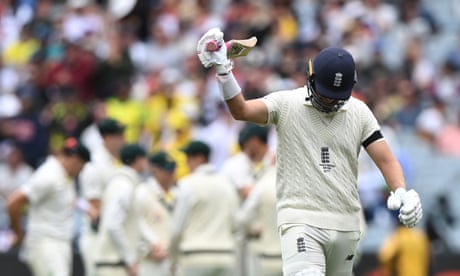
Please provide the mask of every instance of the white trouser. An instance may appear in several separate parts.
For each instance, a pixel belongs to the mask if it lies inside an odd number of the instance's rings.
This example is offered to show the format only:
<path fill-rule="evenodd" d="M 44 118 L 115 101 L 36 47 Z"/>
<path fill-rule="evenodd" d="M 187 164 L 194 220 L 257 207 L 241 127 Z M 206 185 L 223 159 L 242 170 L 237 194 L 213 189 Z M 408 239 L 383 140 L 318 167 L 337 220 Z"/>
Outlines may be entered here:
<path fill-rule="evenodd" d="M 93 276 L 95 275 L 94 252 L 94 246 L 96 242 L 97 238 L 97 233 L 94 232 L 90 230 L 89 230 L 82 232 L 82 233 L 79 240 L 79 247 L 82 260 L 84 266 L 85 276 Z"/>
<path fill-rule="evenodd" d="M 111 267 L 111 266 L 98 267 L 96 266 L 94 270 L 96 276 L 128 276 L 128 271 L 126 267 L 124 266 L 115 266 Z"/>
<path fill-rule="evenodd" d="M 238 275 L 236 267 L 236 262 L 234 253 L 197 253 L 193 254 L 189 254 L 181 255 L 179 261 L 179 266 L 178 270 L 177 275 L 182 276 L 210 276 L 214 275 L 229 276 L 233 276 Z"/>
<path fill-rule="evenodd" d="M 271 276 L 278 276 L 282 275 L 282 265 L 281 256 L 276 257 L 274 256 L 266 256 L 258 255 L 253 257 L 253 261 L 254 263 L 251 268 L 251 273 L 248 275 L 260 276 L 258 275 Z"/>
<path fill-rule="evenodd" d="M 23 249 L 22 256 L 34 276 L 51 276 L 49 275 L 58 276 L 70 276 L 72 269 L 72 255 L 71 242 L 47 237 L 42 237 L 42 238 L 26 241 Z"/>
<path fill-rule="evenodd" d="M 355 253 L 360 236 L 360 231 L 349 231 L 347 232 L 318 228 L 303 224 L 280 225 L 283 267 L 283 272 L 285 276 L 348 276 L 352 275 L 353 264 Z"/>
<path fill-rule="evenodd" d="M 171 270 L 171 265 L 168 259 L 161 262 L 158 262 L 151 260 L 145 258 L 140 261 L 139 265 L 139 269 L 138 276 L 149 276 L 153 275 L 164 276 L 168 276 L 172 275 Z"/>

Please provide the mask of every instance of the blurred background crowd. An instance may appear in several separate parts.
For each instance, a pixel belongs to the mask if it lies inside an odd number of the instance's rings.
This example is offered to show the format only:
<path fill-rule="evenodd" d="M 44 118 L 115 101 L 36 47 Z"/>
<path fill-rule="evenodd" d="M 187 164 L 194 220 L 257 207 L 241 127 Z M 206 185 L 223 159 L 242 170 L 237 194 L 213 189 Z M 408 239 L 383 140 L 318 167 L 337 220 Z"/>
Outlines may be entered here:
<path fill-rule="evenodd" d="M 419 191 L 424 207 L 425 215 L 420 227 L 427 235 L 435 253 L 460 253 L 460 181 L 460 2 L 453 0 L 328 0 L 324 1 L 314 0 L 149 0 L 127 1 L 91 0 L 2 0 L 0 7 L 0 226 L 3 234 L 8 228 L 8 218 L 4 207 L 7 196 L 25 181 L 47 156 L 61 148 L 66 136 L 80 137 L 91 151 L 101 146 L 102 140 L 96 129 L 97 122 L 110 116 L 126 125 L 125 136 L 126 142 L 139 144 L 148 152 L 162 149 L 170 153 L 178 163 L 177 178 L 185 177 L 189 172 L 181 149 L 192 139 L 204 140 L 212 148 L 211 161 L 217 168 L 239 151 L 238 136 L 243 124 L 232 118 L 224 105 L 212 70 L 203 69 L 196 55 L 196 44 L 201 35 L 211 27 L 221 27 L 227 40 L 257 36 L 258 45 L 247 57 L 236 60 L 234 72 L 247 98 L 261 97 L 273 91 L 288 89 L 304 85 L 306 80 L 306 61 L 323 48 L 332 45 L 343 47 L 351 52 L 357 64 L 358 81 L 353 94 L 369 105 L 382 125 L 383 132 L 403 165 L 409 187 Z M 365 153 L 361 155 L 359 186 L 367 227 L 361 246 L 361 252 L 377 253 L 384 239 L 393 231 L 392 215 L 385 208 L 384 180 Z M 276 149 L 276 138 L 271 132 L 269 143 L 272 150 Z M 1 242 L 2 250 L 8 250 L 7 242 Z"/>

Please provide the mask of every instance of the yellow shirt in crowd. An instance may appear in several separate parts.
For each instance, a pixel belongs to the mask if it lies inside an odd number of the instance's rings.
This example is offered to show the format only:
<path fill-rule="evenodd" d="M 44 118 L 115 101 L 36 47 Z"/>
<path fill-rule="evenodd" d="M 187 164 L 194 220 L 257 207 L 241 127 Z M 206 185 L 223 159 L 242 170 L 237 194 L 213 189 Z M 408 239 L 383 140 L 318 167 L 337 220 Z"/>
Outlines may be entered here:
<path fill-rule="evenodd" d="M 382 276 L 398 275 L 403 276 L 409 275 L 414 276 L 425 276 L 429 275 L 430 246 L 429 241 L 425 233 L 416 228 L 398 227 L 392 235 L 385 240 L 378 254 L 378 258 L 382 268 Z"/>

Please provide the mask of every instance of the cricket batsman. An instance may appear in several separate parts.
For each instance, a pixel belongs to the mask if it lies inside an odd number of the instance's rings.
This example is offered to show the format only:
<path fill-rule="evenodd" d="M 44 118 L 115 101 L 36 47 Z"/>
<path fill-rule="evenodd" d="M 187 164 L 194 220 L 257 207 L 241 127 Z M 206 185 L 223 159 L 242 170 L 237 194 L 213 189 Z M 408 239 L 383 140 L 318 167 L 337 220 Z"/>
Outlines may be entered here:
<path fill-rule="evenodd" d="M 345 49 L 333 47 L 325 48 L 315 57 L 307 63 L 307 85 L 291 90 L 272 92 L 262 98 L 246 100 L 238 83 L 232 73 L 233 63 L 229 59 L 223 33 L 217 28 L 213 28 L 204 34 L 198 42 L 197 53 L 202 65 L 207 68 L 213 67 L 217 74 L 217 80 L 223 97 L 231 113 L 236 120 L 248 121 L 263 125 L 272 124 L 276 126 L 277 134 L 277 221 L 282 251 L 283 274 L 288 276 L 307 275 L 347 276 L 352 275 L 353 262 L 360 235 L 360 202 L 357 188 L 358 156 L 361 149 L 366 150 L 381 172 L 392 192 L 387 202 L 390 209 L 399 209 L 399 220 L 407 227 L 415 227 L 422 217 L 422 207 L 419 196 L 415 190 L 406 190 L 406 184 L 402 169 L 387 143 L 374 115 L 365 103 L 351 96 L 357 77 L 354 59 Z M 212 49 L 211 44 L 218 45 Z"/>

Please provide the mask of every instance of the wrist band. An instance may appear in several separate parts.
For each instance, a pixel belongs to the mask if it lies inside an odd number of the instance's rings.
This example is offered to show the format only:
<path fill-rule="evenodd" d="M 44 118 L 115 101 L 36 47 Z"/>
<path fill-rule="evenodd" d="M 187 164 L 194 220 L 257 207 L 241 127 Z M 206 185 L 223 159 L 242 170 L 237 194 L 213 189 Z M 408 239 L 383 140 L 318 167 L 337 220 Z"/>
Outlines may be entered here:
<path fill-rule="evenodd" d="M 224 100 L 229 100 L 241 93 L 241 89 L 234 76 L 232 72 L 227 73 L 229 74 L 219 74 L 215 77 L 217 77 L 219 87 L 223 96 Z"/>

